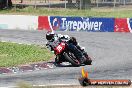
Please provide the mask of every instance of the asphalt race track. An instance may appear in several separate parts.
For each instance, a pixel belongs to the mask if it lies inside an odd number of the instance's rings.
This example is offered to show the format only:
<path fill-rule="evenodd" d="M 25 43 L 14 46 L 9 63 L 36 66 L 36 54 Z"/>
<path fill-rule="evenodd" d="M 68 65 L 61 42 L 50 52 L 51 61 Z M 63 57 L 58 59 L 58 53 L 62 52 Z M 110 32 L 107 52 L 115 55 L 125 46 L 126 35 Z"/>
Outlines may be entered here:
<path fill-rule="evenodd" d="M 89 78 L 98 79 L 131 79 L 132 81 L 132 34 L 128 33 L 111 33 L 105 32 L 107 33 L 95 32 L 60 32 L 58 33 L 67 34 L 76 37 L 80 44 L 80 45 L 85 46 L 88 53 L 93 59 L 93 64 L 90 66 L 84 66 L 86 71 L 87 70 L 89 73 Z M 34 85 L 43 85 L 60 84 L 64 84 L 79 85 L 78 78 L 81 74 L 81 69 L 83 66 L 79 67 L 72 67 L 69 66 L 65 67 L 55 67 L 52 69 L 41 70 L 30 72 L 10 74 L 6 75 L 0 75 L 0 87 L 9 86 L 14 86 L 19 82 L 24 81 Z M 45 31 L 32 31 L 4 30 L 0 30 L 0 41 L 5 41 L 16 42 L 20 43 L 31 44 L 44 45 L 46 42 L 45 35 Z"/>

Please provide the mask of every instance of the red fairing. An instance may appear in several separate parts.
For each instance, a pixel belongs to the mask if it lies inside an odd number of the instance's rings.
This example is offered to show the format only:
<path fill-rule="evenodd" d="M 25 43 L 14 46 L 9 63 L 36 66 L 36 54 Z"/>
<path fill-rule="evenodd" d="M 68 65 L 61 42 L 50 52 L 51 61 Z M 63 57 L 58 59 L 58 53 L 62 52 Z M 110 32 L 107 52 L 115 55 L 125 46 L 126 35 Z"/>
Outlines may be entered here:
<path fill-rule="evenodd" d="M 60 54 L 65 48 L 65 43 L 61 42 L 63 43 L 61 43 L 55 48 L 56 54 Z"/>
<path fill-rule="evenodd" d="M 115 21 L 114 32 L 130 32 L 129 29 L 127 21 L 127 18 L 115 18 Z"/>
<path fill-rule="evenodd" d="M 49 31 L 50 29 L 49 21 L 48 20 L 48 16 L 39 16 L 38 19 L 38 30 L 45 30 Z"/>

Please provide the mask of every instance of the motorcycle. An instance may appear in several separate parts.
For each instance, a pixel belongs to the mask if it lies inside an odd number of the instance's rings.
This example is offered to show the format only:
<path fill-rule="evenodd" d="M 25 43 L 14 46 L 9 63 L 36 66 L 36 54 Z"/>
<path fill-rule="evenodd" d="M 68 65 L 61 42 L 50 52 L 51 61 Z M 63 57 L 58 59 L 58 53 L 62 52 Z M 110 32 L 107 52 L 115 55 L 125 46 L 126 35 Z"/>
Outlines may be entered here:
<path fill-rule="evenodd" d="M 58 41 L 55 41 L 54 44 L 56 46 L 53 47 L 54 53 L 56 56 L 55 61 L 58 65 L 59 64 L 63 62 L 69 62 L 74 66 L 81 66 L 82 64 L 80 60 L 78 59 L 77 58 L 74 53 L 73 51 L 72 53 L 72 51 L 68 49 L 68 43 L 65 41 L 60 41 L 62 42 Z M 83 54 L 84 62 L 85 65 L 91 65 L 92 61 L 92 60 L 87 54 L 84 50 L 81 50 Z"/>

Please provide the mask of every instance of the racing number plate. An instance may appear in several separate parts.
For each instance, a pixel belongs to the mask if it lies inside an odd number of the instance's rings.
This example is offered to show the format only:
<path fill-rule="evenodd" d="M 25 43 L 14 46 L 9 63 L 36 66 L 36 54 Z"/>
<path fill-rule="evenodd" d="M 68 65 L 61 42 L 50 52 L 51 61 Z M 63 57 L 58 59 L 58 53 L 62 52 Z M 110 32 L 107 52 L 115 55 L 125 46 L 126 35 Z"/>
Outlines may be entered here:
<path fill-rule="evenodd" d="M 65 43 L 62 43 L 56 47 L 57 52 L 60 53 L 62 52 L 65 47 Z"/>

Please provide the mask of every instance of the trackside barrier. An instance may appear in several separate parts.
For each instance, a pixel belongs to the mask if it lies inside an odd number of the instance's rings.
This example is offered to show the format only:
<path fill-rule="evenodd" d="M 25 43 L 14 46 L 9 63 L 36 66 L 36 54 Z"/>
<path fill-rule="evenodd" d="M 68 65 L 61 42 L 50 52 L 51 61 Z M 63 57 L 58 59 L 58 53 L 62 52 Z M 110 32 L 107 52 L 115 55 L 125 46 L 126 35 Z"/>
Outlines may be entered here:
<path fill-rule="evenodd" d="M 38 28 L 38 16 L 34 16 L 20 15 L 0 15 L 0 29 L 11 29 L 26 30 L 37 30 Z"/>
<path fill-rule="evenodd" d="M 131 32 L 132 34 L 132 18 L 109 18 L 87 17 L 70 17 L 52 16 L 36 16 L 18 15 L 0 15 L 0 29 L 9 29 L 26 30 L 49 30 L 64 31 L 78 31 L 95 32 Z"/>
<path fill-rule="evenodd" d="M 94 17 L 96 18 L 89 17 L 91 18 L 85 17 L 68 17 L 52 16 L 39 16 L 38 19 L 38 30 L 42 30 L 44 29 L 48 30 L 53 29 L 51 30 L 66 31 L 79 31 L 96 32 L 131 32 L 132 34 L 132 18 L 100 18 Z"/>
<path fill-rule="evenodd" d="M 115 21 L 114 32 L 131 32 L 132 34 L 132 19 L 128 18 L 115 18 Z"/>
<path fill-rule="evenodd" d="M 52 16 L 39 16 L 38 21 L 39 22 L 38 29 L 41 30 L 45 29 L 49 30 L 50 29 L 64 31 L 81 31 L 96 32 L 114 32 L 114 18 L 96 18 L 80 17 L 68 17 Z"/>

